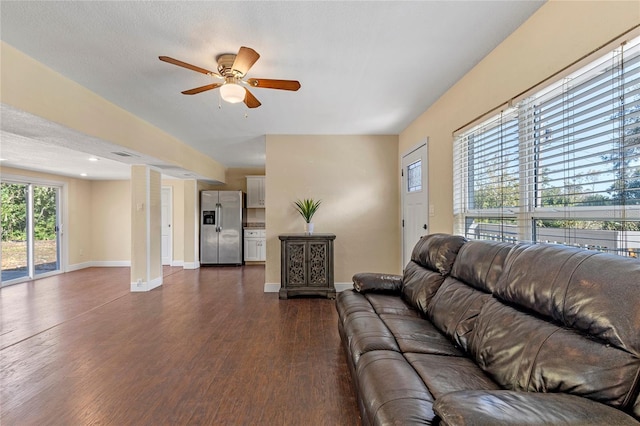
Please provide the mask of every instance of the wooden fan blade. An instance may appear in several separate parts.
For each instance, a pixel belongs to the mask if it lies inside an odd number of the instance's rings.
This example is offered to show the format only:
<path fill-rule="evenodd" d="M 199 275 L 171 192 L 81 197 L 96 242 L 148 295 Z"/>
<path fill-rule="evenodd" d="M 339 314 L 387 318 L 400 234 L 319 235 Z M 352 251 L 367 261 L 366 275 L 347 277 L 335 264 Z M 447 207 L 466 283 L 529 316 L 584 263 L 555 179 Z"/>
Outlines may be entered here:
<path fill-rule="evenodd" d="M 159 56 L 159 60 L 169 63 L 189 69 L 198 72 L 208 75 L 217 75 L 217 73 L 187 63 L 170 57 L 164 56 Z"/>
<path fill-rule="evenodd" d="M 285 80 L 263 79 L 252 78 L 247 80 L 248 84 L 253 87 L 265 88 L 274 89 L 284 90 L 297 91 L 301 86 L 299 82 L 294 80 Z"/>
<path fill-rule="evenodd" d="M 242 46 L 239 51 L 236 57 L 232 66 L 232 69 L 238 71 L 244 76 L 248 71 L 254 64 L 258 60 L 260 56 L 256 51 L 248 47 Z"/>
<path fill-rule="evenodd" d="M 244 102 L 248 108 L 256 108 L 260 106 L 261 104 L 249 90 L 245 88 L 246 93 L 245 97 Z"/>
<path fill-rule="evenodd" d="M 211 84 L 199 87 L 181 92 L 182 94 L 189 95 L 197 94 L 206 91 L 220 87 L 223 84 L 219 83 L 213 83 L 215 84 Z"/>

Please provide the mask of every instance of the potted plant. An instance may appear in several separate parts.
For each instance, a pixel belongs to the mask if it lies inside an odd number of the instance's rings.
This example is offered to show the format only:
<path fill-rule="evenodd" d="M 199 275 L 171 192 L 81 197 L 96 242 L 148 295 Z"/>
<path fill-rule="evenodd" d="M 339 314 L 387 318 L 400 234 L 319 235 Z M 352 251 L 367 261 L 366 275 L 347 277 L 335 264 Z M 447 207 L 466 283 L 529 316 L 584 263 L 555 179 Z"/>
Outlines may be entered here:
<path fill-rule="evenodd" d="M 304 199 L 302 200 L 297 200 L 294 204 L 297 210 L 302 216 L 305 220 L 305 232 L 311 234 L 313 233 L 314 225 L 311 221 L 312 218 L 318 209 L 321 203 L 321 200 L 315 201 L 312 199 Z"/>

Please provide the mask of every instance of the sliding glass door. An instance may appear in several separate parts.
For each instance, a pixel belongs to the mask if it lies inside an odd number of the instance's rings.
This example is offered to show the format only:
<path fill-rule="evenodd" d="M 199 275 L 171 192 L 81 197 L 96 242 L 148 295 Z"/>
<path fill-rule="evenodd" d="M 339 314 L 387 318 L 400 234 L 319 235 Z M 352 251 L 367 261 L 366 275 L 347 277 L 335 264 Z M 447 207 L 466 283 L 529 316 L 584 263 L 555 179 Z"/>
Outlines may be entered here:
<path fill-rule="evenodd" d="M 34 271 L 35 275 L 39 275 L 60 270 L 59 230 L 58 221 L 59 188 L 48 186 L 37 186 L 33 185 L 33 248 L 34 254 L 33 259 Z"/>
<path fill-rule="evenodd" d="M 60 187 L 47 185 L 17 182 L 1 182 L 1 195 L 2 250 L 1 254 L 2 268 L 1 274 L 2 285 L 12 284 L 56 272 L 60 270 L 60 228 L 59 223 Z"/>

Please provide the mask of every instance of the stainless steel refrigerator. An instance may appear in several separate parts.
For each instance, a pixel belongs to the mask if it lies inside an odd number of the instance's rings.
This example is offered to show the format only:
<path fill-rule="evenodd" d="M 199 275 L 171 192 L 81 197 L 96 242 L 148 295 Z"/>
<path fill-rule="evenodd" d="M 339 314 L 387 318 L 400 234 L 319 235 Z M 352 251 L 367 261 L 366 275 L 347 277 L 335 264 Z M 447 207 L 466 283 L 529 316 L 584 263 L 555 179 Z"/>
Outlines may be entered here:
<path fill-rule="evenodd" d="M 201 265 L 225 264 L 232 264 L 241 265 L 243 261 L 243 226 L 245 222 L 244 193 L 237 191 L 201 191 L 200 240 L 200 261 Z"/>

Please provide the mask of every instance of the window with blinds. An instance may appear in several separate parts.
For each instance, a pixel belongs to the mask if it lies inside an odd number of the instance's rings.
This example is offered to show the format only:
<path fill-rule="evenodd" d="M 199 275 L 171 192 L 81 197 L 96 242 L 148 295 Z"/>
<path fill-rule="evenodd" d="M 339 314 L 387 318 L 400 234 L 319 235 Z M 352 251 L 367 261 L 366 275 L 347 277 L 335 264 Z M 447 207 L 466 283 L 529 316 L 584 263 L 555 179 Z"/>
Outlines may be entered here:
<path fill-rule="evenodd" d="M 515 106 L 456 136 L 454 143 L 454 209 L 456 232 L 469 238 L 508 241 L 549 242 L 571 245 L 636 257 L 640 249 L 640 37 L 627 43 L 558 82 L 527 97 Z"/>

